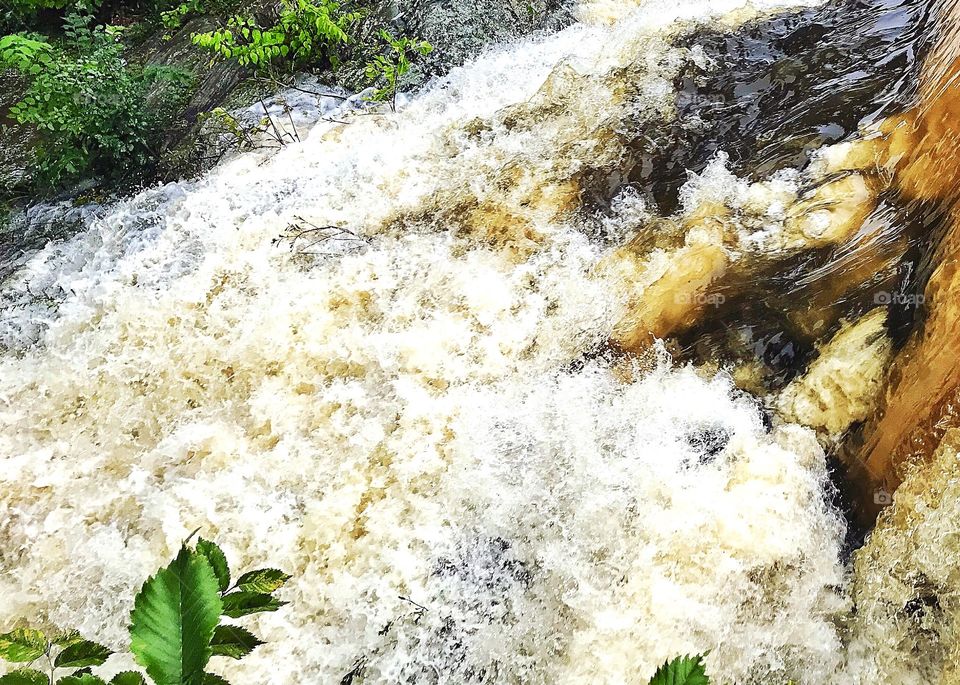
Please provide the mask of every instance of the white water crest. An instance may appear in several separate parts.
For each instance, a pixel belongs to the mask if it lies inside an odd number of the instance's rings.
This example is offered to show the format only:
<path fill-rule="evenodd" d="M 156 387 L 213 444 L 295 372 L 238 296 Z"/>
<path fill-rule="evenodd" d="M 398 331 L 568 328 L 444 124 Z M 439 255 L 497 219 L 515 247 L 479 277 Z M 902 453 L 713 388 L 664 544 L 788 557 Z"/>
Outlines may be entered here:
<path fill-rule="evenodd" d="M 668 656 L 704 652 L 715 682 L 823 684 L 844 661 L 836 621 L 848 608 L 839 551 L 844 525 L 827 503 L 824 456 L 812 431 L 788 424 L 768 430 L 756 404 L 727 378 L 674 367 L 659 347 L 634 366 L 597 354 L 623 314 L 627 295 L 616 279 L 595 268 L 644 210 L 623 199 L 620 213 L 599 223 L 580 208 L 579 183 L 590 170 L 616 166 L 625 127 L 655 126 L 674 116 L 673 77 L 696 53 L 673 46 L 675 36 L 699 24 L 730 26 L 776 8 L 726 0 L 647 3 L 597 2 L 581 7 L 582 21 L 559 33 L 493 49 L 410 99 L 398 113 L 351 114 L 346 125 L 324 120 L 279 153 L 239 155 L 198 180 L 156 188 L 117 205 L 71 240 L 48 246 L 3 284 L 0 327 L 0 540 L 0 630 L 28 616 L 122 649 L 134 592 L 195 527 L 222 545 L 236 571 L 272 564 L 293 574 L 282 611 L 245 620 L 268 642 L 241 663 L 213 663 L 235 685 L 303 683 L 640 683 Z M 330 237 L 307 249 L 275 240 L 292 228 Z M 106 664 L 107 675 L 131 664 L 121 655 Z"/>

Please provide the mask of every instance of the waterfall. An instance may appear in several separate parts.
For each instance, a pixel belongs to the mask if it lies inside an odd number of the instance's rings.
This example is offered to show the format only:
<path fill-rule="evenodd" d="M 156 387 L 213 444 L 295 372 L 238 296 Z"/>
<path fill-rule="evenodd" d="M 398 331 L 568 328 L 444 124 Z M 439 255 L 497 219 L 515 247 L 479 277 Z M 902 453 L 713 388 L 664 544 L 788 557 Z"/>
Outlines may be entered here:
<path fill-rule="evenodd" d="M 123 651 L 126 620 L 137 588 L 196 527 L 221 544 L 238 569 L 272 563 L 292 573 L 283 610 L 253 620 L 266 643 L 240 665 L 215 664 L 234 685 L 305 683 L 643 683 L 667 657 L 705 652 L 714 683 L 849 683 L 843 628 L 851 609 L 848 572 L 840 557 L 846 524 L 833 505 L 823 446 L 812 428 L 775 420 L 729 371 L 676 361 L 662 343 L 627 345 L 636 355 L 622 355 L 608 345 L 637 317 L 672 330 L 687 314 L 635 313 L 638 302 L 653 303 L 656 279 L 723 250 L 723 264 L 703 272 L 707 284 L 765 254 L 822 244 L 824 227 L 796 218 L 806 176 L 789 169 L 759 180 L 735 175 L 722 151 L 682 187 L 672 243 L 623 252 L 657 210 L 627 186 L 604 208 L 588 198 L 605 189 L 631 144 L 677 121 L 677 83 L 686 67 L 711 68 L 709 56 L 683 41 L 698 30 L 732 32 L 747 22 L 818 2 L 714 0 L 584 0 L 576 23 L 558 32 L 497 46 L 404 101 L 398 111 L 344 112 L 300 128 L 301 143 L 229 158 L 201 178 L 146 190 L 89 217 L 83 231 L 34 253 L 3 282 L 0 297 L 0 597 L 0 630 L 25 616 L 82 633 Z M 122 655 L 107 662 L 108 675 L 131 665 Z"/>

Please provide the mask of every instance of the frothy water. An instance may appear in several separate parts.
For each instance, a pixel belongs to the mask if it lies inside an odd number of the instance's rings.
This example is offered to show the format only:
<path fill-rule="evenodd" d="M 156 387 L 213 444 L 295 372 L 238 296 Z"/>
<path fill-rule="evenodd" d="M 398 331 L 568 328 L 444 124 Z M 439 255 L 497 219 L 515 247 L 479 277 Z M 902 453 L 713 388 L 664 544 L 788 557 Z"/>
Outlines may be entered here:
<path fill-rule="evenodd" d="M 671 267 L 660 247 L 645 255 L 644 272 L 625 285 L 623 271 L 603 267 L 651 211 L 640 198 L 624 191 L 602 217 L 585 206 L 585 194 L 626 155 L 627 140 L 674 120 L 679 74 L 706 57 L 678 40 L 699 29 L 730 30 L 788 5 L 727 0 L 636 3 L 600 0 L 580 6 L 581 21 L 561 32 L 494 49 L 413 97 L 398 113 L 350 114 L 346 125 L 322 119 L 277 154 L 244 154 L 199 179 L 153 189 L 117 204 L 73 238 L 47 246 L 3 283 L 0 372 L 0 535 L 0 629 L 27 615 L 124 649 L 125 622 L 136 589 L 193 528 L 220 542 L 238 570 L 269 562 L 293 573 L 282 611 L 251 620 L 267 642 L 241 665 L 215 664 L 234 683 L 640 683 L 674 654 L 704 652 L 715 682 L 820 685 L 849 677 L 841 630 L 851 606 L 840 551 L 845 525 L 832 507 L 823 451 L 811 429 L 765 421 L 759 404 L 724 373 L 675 365 L 659 343 L 631 361 L 603 351 L 639 288 Z M 784 224 L 801 186 L 790 170 L 757 185 L 733 176 L 721 156 L 680 191 L 682 211 L 693 217 L 705 206 L 734 208 L 739 252 L 792 249 Z M 130 663 L 114 656 L 107 674 Z M 304 231 L 312 247 L 288 240 Z"/>

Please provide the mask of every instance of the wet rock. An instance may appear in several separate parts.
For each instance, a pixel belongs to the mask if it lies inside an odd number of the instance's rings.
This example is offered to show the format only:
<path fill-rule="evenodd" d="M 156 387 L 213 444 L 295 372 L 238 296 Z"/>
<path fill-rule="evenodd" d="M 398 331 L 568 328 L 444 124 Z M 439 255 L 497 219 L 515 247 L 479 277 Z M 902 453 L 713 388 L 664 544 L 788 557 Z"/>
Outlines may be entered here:
<path fill-rule="evenodd" d="M 879 307 L 855 322 L 845 323 L 834 337 L 820 349 L 820 354 L 810 365 L 805 374 L 791 383 L 778 398 L 778 410 L 786 420 L 814 427 L 824 435 L 836 437 L 856 422 L 865 420 L 875 409 L 881 396 L 885 374 L 892 352 L 892 344 L 885 330 L 886 311 Z"/>
<path fill-rule="evenodd" d="M 0 205 L 17 195 L 19 191 L 29 185 L 31 174 L 30 170 L 33 158 L 33 147 L 36 136 L 30 128 L 21 125 L 10 116 L 9 108 L 20 100 L 26 85 L 25 81 L 17 72 L 10 70 L 4 71 L 0 70 Z M 0 211 L 0 223 L 4 220 Z"/>
<path fill-rule="evenodd" d="M 723 425 L 704 425 L 690 431 L 686 436 L 687 444 L 699 454 L 699 464 L 710 463 L 724 450 L 731 438 L 731 433 Z"/>
<path fill-rule="evenodd" d="M 559 29 L 573 20 L 568 3 L 562 0 L 411 0 L 398 6 L 399 13 L 394 23 L 406 33 L 423 38 L 434 46 L 434 51 L 424 59 L 419 69 L 419 79 L 440 75 L 474 57 L 488 44 L 506 41 L 539 30 Z"/>

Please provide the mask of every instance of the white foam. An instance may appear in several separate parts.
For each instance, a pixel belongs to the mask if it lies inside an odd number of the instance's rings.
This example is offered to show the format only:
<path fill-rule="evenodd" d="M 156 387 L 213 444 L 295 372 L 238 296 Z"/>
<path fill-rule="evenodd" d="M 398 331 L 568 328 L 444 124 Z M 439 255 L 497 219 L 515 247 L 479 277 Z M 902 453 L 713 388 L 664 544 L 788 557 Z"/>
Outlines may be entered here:
<path fill-rule="evenodd" d="M 617 99 L 617 79 L 642 75 L 642 114 L 654 122 L 670 115 L 671 82 L 687 53 L 669 47 L 671 21 L 707 21 L 738 2 L 647 3 L 614 24 L 578 24 L 558 34 L 495 49 L 418 95 L 397 115 L 356 117 L 349 126 L 318 122 L 306 140 L 271 157 L 245 154 L 195 182 L 164 186 L 122 203 L 70 241 L 48 247 L 5 287 L 1 337 L 11 351 L 0 359 L 0 535 L 0 629 L 27 615 L 123 648 L 126 616 L 136 588 L 195 526 L 223 544 L 235 570 L 270 563 L 294 573 L 282 611 L 249 621 L 269 643 L 239 664 L 215 664 L 236 685 L 337 682 L 354 667 L 365 668 L 366 682 L 640 682 L 668 655 L 711 649 L 709 662 L 719 684 L 770 674 L 806 685 L 820 684 L 841 657 L 832 617 L 842 608 L 838 518 L 823 504 L 824 466 L 814 435 L 792 426 L 767 434 L 754 405 L 721 376 L 710 381 L 661 361 L 631 384 L 605 362 L 580 359 L 605 342 L 625 306 L 615 284 L 592 274 L 606 248 L 591 242 L 571 218 L 529 198 L 566 180 L 597 156 L 615 151 L 603 128 L 637 106 Z M 296 216 L 360 233 L 367 245 L 334 258 L 304 259 L 271 242 Z M 516 250 L 497 245 L 458 215 L 442 220 L 444 206 L 503 210 L 507 230 L 526 225 L 537 237 Z M 644 207 L 626 203 L 622 222 L 642 219 Z"/>

